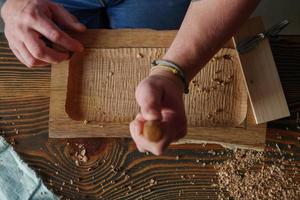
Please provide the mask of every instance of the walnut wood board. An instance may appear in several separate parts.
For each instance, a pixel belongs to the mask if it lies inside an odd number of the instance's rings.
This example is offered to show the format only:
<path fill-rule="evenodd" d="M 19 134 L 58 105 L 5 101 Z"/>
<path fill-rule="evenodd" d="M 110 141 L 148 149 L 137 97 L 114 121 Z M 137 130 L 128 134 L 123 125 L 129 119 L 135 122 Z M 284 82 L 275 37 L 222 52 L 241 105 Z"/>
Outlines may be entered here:
<path fill-rule="evenodd" d="M 201 199 L 218 200 L 219 190 L 216 167 L 218 163 L 222 163 L 233 157 L 233 152 L 214 144 L 195 144 L 173 145 L 161 156 L 148 155 L 138 152 L 132 140 L 128 138 L 97 138 L 57 139 L 48 137 L 49 125 L 48 127 L 50 95 L 50 68 L 28 69 L 18 61 L 9 49 L 7 42 L 2 33 L 0 36 L 0 135 L 5 137 L 7 141 L 15 141 L 14 149 L 29 166 L 36 171 L 46 185 L 64 200 L 126 199 L 130 200 L 143 199 L 164 199 L 173 200 L 184 199 L 188 200 Z M 300 36 L 297 40 L 281 35 L 279 39 L 271 41 L 272 48 L 283 86 L 291 111 L 295 113 L 300 110 L 300 93 L 299 89 L 300 83 L 300 59 Z M 300 156 L 300 133 L 291 130 L 296 128 L 296 120 L 288 118 L 291 122 L 283 126 L 284 130 L 274 129 L 268 129 L 266 136 L 266 146 L 265 151 L 267 155 L 266 165 L 271 166 L 278 163 L 282 156 L 278 150 L 277 145 L 287 161 L 291 159 L 292 163 L 286 165 L 284 171 L 291 175 L 297 172 L 296 179 L 300 183 L 300 166 L 299 162 Z M 87 148 L 88 162 L 83 165 L 76 166 L 74 160 L 74 154 L 77 150 L 76 144 L 82 144 Z M 286 121 L 279 120 L 269 123 L 274 126 Z M 151 179 L 157 180 L 157 184 L 149 187 Z M 112 170 L 112 166 L 118 169 L 115 174 Z M 130 178 L 125 178 L 125 171 Z M 16 134 L 15 128 L 19 130 L 19 134 Z M 127 186 L 132 186 L 131 192 Z M 228 193 L 225 198 L 231 198 Z M 262 166 L 255 165 L 255 169 Z M 262 189 L 267 195 L 267 190 Z M 285 130 L 288 125 L 289 131 Z"/>
<path fill-rule="evenodd" d="M 93 137 L 131 137 L 127 126 L 139 110 L 134 97 L 135 86 L 149 73 L 149 64 L 152 60 L 162 57 L 176 35 L 176 31 L 130 30 L 96 30 L 91 30 L 80 37 L 75 35 L 85 46 L 85 51 L 72 57 L 70 61 L 52 66 L 49 135 L 55 138 Z M 234 47 L 233 40 L 229 40 L 224 46 L 195 78 L 192 82 L 190 89 L 190 94 L 184 97 L 189 126 L 186 141 L 204 141 L 217 142 L 229 145 L 235 144 L 239 146 L 259 149 L 263 149 L 265 134 L 265 126 L 259 126 L 253 131 L 251 122 L 247 117 L 247 95 L 239 64 L 238 55 Z M 84 119 L 90 122 L 84 125 Z M 149 38 L 158 38 L 150 41 Z M 144 40 L 147 45 L 143 44 Z"/>
<path fill-rule="evenodd" d="M 239 57 L 241 61 L 243 70 L 243 75 L 247 84 L 246 84 L 252 108 L 253 108 L 256 123 L 263 123 L 274 120 L 286 117 L 290 115 L 286 100 L 283 91 L 279 76 L 277 70 L 273 57 L 268 39 L 264 39 L 258 46 L 258 47 L 249 52 L 240 55 Z M 247 24 L 240 29 L 239 32 L 235 38 L 236 43 L 244 39 L 255 35 L 264 31 L 264 27 L 262 21 L 258 18 L 254 18 L 248 21 Z"/>

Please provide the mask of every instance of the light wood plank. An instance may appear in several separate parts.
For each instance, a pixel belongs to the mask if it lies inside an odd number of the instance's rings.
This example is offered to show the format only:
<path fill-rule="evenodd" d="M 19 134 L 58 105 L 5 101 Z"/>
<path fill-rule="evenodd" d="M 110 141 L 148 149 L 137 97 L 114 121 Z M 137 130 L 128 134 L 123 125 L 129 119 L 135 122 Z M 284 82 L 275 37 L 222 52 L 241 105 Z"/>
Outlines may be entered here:
<path fill-rule="evenodd" d="M 70 35 L 81 42 L 86 48 L 105 48 L 136 47 L 140 48 L 147 47 L 155 48 L 156 47 L 169 47 L 177 34 L 177 30 L 161 30 L 163 31 L 148 29 L 116 29 L 112 31 L 111 29 L 88 29 L 84 34 L 80 33 L 75 33 L 73 31 Z M 230 48 L 235 48 L 233 43 L 230 39 L 223 47 Z M 109 35 L 109 37 L 105 36 Z"/>
<path fill-rule="evenodd" d="M 108 113 L 115 109 L 111 106 L 117 106 L 118 102 L 125 100 L 132 104 L 136 104 L 134 98 L 134 88 L 141 79 L 146 75 L 148 70 L 142 69 L 144 73 L 136 72 L 140 69 L 129 70 L 137 78 L 127 74 L 128 70 L 119 72 L 115 67 L 113 71 L 119 73 L 109 76 L 110 68 L 106 69 L 102 65 L 101 73 L 97 73 L 97 70 L 85 71 L 83 70 L 93 69 L 93 62 L 102 63 L 95 58 L 101 56 L 112 56 L 115 62 L 108 60 L 103 63 L 111 63 L 118 62 L 121 53 L 122 63 L 126 57 L 133 62 L 137 59 L 132 57 L 132 51 L 135 57 L 139 51 L 142 53 L 142 60 L 140 57 L 139 65 L 149 65 L 142 62 L 150 63 L 151 48 L 157 53 L 161 55 L 165 52 L 160 48 L 167 48 L 170 43 L 170 36 L 175 37 L 174 31 L 166 31 L 164 36 L 162 31 L 158 31 L 143 30 L 139 31 L 133 30 L 129 36 L 129 30 L 99 30 L 99 34 L 93 29 L 93 42 L 90 41 L 90 32 L 80 39 L 86 45 L 86 52 L 74 56 L 70 62 L 65 62 L 52 67 L 49 133 L 49 137 L 60 138 L 89 137 L 131 137 L 127 126 L 138 110 L 134 105 L 134 109 L 117 109 L 118 112 L 124 113 L 128 117 L 123 118 L 117 114 L 118 118 L 112 117 L 108 118 L 101 115 L 101 111 L 95 113 L 95 108 L 103 106 L 107 101 L 111 105 L 104 111 Z M 187 135 L 184 140 L 179 142 L 199 143 L 199 141 L 204 141 L 214 143 L 219 143 L 225 146 L 248 148 L 263 150 L 264 146 L 266 127 L 264 126 L 259 127 L 253 124 L 249 124 L 246 117 L 247 109 L 247 99 L 245 87 L 242 80 L 241 70 L 232 71 L 238 63 L 236 63 L 237 52 L 233 49 L 223 48 L 208 65 L 201 72 L 191 85 L 191 93 L 185 99 L 187 109 L 188 117 L 194 116 L 195 120 L 188 118 L 190 124 Z M 222 95 L 208 98 L 208 94 L 201 93 L 198 83 L 207 85 L 211 83 L 214 75 L 220 76 L 222 80 L 231 75 L 233 75 L 235 82 L 232 86 L 227 86 L 232 93 L 217 91 L 216 93 Z M 122 89 L 116 90 L 112 86 L 108 91 L 113 94 L 111 99 L 112 103 L 106 100 L 101 103 L 101 98 L 111 95 L 107 94 L 107 87 L 104 82 L 99 82 L 99 77 L 108 82 L 116 76 L 121 74 L 119 81 L 129 83 L 131 89 L 123 88 L 123 90 L 132 91 L 132 95 L 128 94 L 126 98 L 116 98 L 115 94 L 123 93 Z M 211 106 L 217 109 L 214 102 L 225 103 L 229 110 L 224 110 L 231 115 L 223 115 L 215 119 L 214 123 L 209 123 L 212 119 L 206 119 L 207 114 L 213 113 Z M 154 42 L 142 44 L 139 38 L 145 37 L 144 41 L 148 41 L 147 37 L 151 38 L 160 34 L 159 39 Z M 224 47 L 232 47 L 234 44 L 231 39 Z M 96 87 L 99 98 L 90 92 Z M 232 59 L 223 59 L 223 53 L 230 55 Z M 118 56 L 113 56 L 111 48 L 117 48 L 114 51 L 118 52 Z M 209 101 L 199 110 L 198 108 L 204 101 Z M 82 123 L 85 119 L 91 121 L 87 124 Z M 128 80 L 127 75 L 137 81 Z M 140 46 L 145 47 L 144 45 L 149 48 L 132 48 Z M 233 122 L 227 122 L 223 120 L 230 120 L 232 116 Z M 200 116 L 204 115 L 196 121 L 195 116 Z M 118 41 L 110 39 L 117 36 Z M 189 102 L 198 106 L 189 106 Z M 238 103 L 238 107 L 230 106 Z M 220 69 L 220 74 L 214 73 Z M 199 95 L 205 98 L 199 100 Z M 201 112 L 192 114 L 196 110 Z M 254 127 L 255 129 L 249 129 L 246 127 Z M 84 56 L 88 56 L 84 62 Z M 97 36 L 102 38 L 98 41 Z M 87 79 L 91 83 L 86 83 Z M 95 48 L 101 48 L 96 51 Z M 123 37 L 124 41 L 119 38 Z"/>
<path fill-rule="evenodd" d="M 249 52 L 240 55 L 241 66 L 242 66 L 244 78 L 246 82 L 247 89 L 250 100 L 254 113 L 255 120 L 257 124 L 263 123 L 277 119 L 289 116 L 290 115 L 286 100 L 284 95 L 279 76 L 277 70 L 270 47 L 268 39 L 266 39 L 259 44 L 257 48 Z M 264 31 L 263 23 L 259 18 L 255 18 L 248 21 L 240 30 L 235 38 L 236 43 L 244 39 L 255 35 L 259 33 Z"/>

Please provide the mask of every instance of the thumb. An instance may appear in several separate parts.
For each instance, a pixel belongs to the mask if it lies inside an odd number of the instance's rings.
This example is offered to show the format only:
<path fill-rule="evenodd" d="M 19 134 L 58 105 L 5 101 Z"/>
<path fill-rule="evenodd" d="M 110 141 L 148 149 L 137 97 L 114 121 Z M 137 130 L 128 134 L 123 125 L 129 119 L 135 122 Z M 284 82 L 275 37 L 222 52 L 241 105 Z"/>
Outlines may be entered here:
<path fill-rule="evenodd" d="M 136 96 L 137 102 L 140 107 L 143 118 L 147 121 L 152 121 L 156 120 L 161 121 L 162 117 L 161 110 L 161 103 L 162 99 L 163 89 L 158 87 L 151 84 L 146 81 L 139 85 L 139 86 L 136 91 Z"/>
<path fill-rule="evenodd" d="M 82 32 L 86 30 L 86 27 L 78 21 L 76 17 L 71 14 L 62 6 L 58 4 L 53 3 L 49 5 L 51 11 L 53 20 L 64 27 L 65 28 L 70 30 Z"/>

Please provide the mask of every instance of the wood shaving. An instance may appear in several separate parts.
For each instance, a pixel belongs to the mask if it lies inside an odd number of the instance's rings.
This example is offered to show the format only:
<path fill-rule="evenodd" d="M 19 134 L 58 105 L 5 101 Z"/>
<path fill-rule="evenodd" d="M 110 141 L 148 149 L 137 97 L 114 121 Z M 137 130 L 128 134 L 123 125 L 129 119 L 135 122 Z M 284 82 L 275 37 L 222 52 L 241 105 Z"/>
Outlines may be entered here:
<path fill-rule="evenodd" d="M 137 58 L 143 58 L 145 56 L 141 53 L 138 53 L 137 56 Z"/>
<path fill-rule="evenodd" d="M 86 152 L 86 149 L 82 149 L 84 150 L 81 150 L 80 154 L 81 156 L 85 156 Z"/>
<path fill-rule="evenodd" d="M 222 57 L 226 60 L 233 60 L 233 57 L 230 55 L 226 54 Z"/>
<path fill-rule="evenodd" d="M 12 146 L 16 145 L 16 142 L 14 138 L 11 138 L 9 141 L 9 142 Z"/>
<path fill-rule="evenodd" d="M 87 163 L 88 161 L 87 152 L 83 144 L 76 144 L 77 148 L 78 146 L 78 151 L 75 152 L 74 156 L 75 160 L 75 164 L 76 166 L 80 166 L 81 163 Z"/>
<path fill-rule="evenodd" d="M 154 185 L 157 185 L 157 181 L 156 180 L 152 178 L 150 181 L 150 185 L 149 183 L 150 187 Z"/>
<path fill-rule="evenodd" d="M 114 72 L 109 72 L 109 77 L 112 77 L 114 74 Z"/>
<path fill-rule="evenodd" d="M 275 144 L 276 148 L 277 148 L 279 153 L 280 153 L 281 156 L 282 154 L 282 152 L 279 146 L 277 145 L 279 144 Z"/>
<path fill-rule="evenodd" d="M 217 167 L 218 173 L 218 183 L 220 191 L 218 195 L 219 199 L 232 199 L 255 200 L 259 199 L 262 200 L 276 200 L 280 199 L 287 200 L 297 200 L 300 196 L 300 184 L 296 182 L 295 175 L 285 174 L 285 164 L 289 165 L 283 158 L 272 164 L 266 162 L 265 153 L 247 150 L 238 150 L 234 152 L 233 157 L 221 164 Z"/>
<path fill-rule="evenodd" d="M 128 186 L 128 190 L 131 191 L 132 191 L 132 186 Z"/>

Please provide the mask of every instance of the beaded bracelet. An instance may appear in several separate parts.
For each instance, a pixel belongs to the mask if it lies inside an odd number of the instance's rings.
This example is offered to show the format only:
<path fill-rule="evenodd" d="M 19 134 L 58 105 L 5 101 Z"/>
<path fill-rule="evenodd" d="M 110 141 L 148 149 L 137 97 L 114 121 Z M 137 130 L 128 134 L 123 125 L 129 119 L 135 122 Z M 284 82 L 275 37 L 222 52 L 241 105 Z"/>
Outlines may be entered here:
<path fill-rule="evenodd" d="M 157 68 L 163 68 L 168 69 L 176 75 L 181 79 L 184 85 L 184 93 L 187 94 L 189 93 L 189 85 L 186 76 L 179 66 L 173 62 L 166 60 L 154 60 L 151 64 L 151 70 L 153 70 Z"/>

